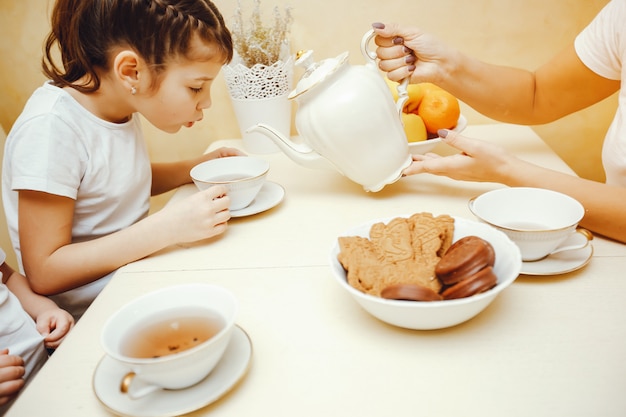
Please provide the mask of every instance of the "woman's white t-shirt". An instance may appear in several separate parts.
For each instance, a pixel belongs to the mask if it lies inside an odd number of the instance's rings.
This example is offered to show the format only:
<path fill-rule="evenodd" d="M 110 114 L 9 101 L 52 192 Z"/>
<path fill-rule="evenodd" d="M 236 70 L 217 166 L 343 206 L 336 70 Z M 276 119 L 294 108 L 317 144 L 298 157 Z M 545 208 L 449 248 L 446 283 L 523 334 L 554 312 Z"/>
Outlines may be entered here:
<path fill-rule="evenodd" d="M 129 122 L 118 124 L 104 121 L 85 109 L 67 92 L 47 82 L 34 92 L 8 135 L 4 154 L 2 178 L 3 201 L 10 235 L 22 272 L 23 268 L 18 231 L 18 190 L 34 190 L 74 199 L 75 203 L 72 231 L 72 243 L 88 241 L 126 228 L 146 216 L 148 212 L 151 184 L 151 167 L 139 120 L 135 114 Z M 108 281 L 110 274 L 87 285 L 50 297 L 78 319 Z"/>
<path fill-rule="evenodd" d="M 575 48 L 578 55 L 586 66 L 599 75 L 608 79 L 617 80 L 626 79 L 626 65 L 622 65 L 626 60 L 626 0 L 612 0 L 578 36 L 575 41 Z M 626 88 L 622 87 L 619 93 L 618 108 L 604 141 L 602 153 L 602 158 L 607 184 L 626 187 Z"/>
<path fill-rule="evenodd" d="M 36 328 L 34 320 L 25 312 L 16 296 L 11 292 L 6 285 L 2 283 L 2 275 L 0 272 L 0 350 L 8 348 L 9 354 L 21 356 L 25 364 L 25 372 L 24 379 L 28 382 L 33 375 L 40 369 L 47 360 L 48 356 L 43 343 L 43 338 Z M 0 417 L 10 407 L 13 401 L 0 407 Z M 4 263 L 6 258 L 5 252 L 0 248 L 0 265 Z"/>

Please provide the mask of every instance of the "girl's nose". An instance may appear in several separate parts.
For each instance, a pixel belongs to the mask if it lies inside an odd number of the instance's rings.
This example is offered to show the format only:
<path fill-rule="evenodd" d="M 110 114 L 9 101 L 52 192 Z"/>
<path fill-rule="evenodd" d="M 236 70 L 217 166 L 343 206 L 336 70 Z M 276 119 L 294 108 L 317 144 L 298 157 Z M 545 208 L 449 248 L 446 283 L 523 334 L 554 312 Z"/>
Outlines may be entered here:
<path fill-rule="evenodd" d="M 197 109 L 200 110 L 207 109 L 211 107 L 212 101 L 210 95 L 207 95 L 207 97 L 200 100 L 197 105 Z"/>

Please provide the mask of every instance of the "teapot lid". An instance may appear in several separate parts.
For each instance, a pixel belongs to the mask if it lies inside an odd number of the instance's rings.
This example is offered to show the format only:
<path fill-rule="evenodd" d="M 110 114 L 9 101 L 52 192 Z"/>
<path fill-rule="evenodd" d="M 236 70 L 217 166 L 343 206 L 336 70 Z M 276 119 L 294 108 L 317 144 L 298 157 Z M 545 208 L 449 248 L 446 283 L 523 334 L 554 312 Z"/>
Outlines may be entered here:
<path fill-rule="evenodd" d="M 319 62 L 315 62 L 312 57 L 313 51 L 310 50 L 306 51 L 299 51 L 296 56 L 295 64 L 305 68 L 305 72 L 293 91 L 289 94 L 288 98 L 292 99 L 304 93 L 322 82 L 339 68 L 347 61 L 349 53 L 345 52 L 334 58 L 325 59 Z"/>

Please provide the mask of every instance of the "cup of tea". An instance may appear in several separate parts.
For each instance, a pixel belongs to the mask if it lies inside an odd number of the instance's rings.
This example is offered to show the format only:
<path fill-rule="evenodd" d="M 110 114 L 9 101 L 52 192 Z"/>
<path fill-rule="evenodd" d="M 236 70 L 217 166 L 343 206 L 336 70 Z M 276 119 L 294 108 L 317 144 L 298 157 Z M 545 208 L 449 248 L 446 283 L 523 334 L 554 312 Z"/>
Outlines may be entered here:
<path fill-rule="evenodd" d="M 250 205 L 264 184 L 270 167 L 269 162 L 262 158 L 250 156 L 232 156 L 209 160 L 201 163 L 192 168 L 190 172 L 193 181 L 200 191 L 216 185 L 224 185 L 227 187 L 230 200 L 230 210 L 234 211 L 242 209 Z"/>
<path fill-rule="evenodd" d="M 494 190 L 473 198 L 469 202 L 469 209 L 480 220 L 502 231 L 519 247 L 523 261 L 536 261 L 555 253 L 583 248 L 589 245 L 590 241 L 593 237 L 589 231 L 578 228 L 578 224 L 584 215 L 584 207 L 575 199 L 564 194 L 550 190 L 530 187 L 511 187 Z"/>
<path fill-rule="evenodd" d="M 184 389 L 204 380 L 219 362 L 229 343 L 235 324 L 238 304 L 233 294 L 224 288 L 207 284 L 186 284 L 169 287 L 146 294 L 125 305 L 106 321 L 101 334 L 101 344 L 106 354 L 129 368 L 127 373 L 117 383 L 121 391 L 131 398 L 138 398 L 160 389 Z"/>

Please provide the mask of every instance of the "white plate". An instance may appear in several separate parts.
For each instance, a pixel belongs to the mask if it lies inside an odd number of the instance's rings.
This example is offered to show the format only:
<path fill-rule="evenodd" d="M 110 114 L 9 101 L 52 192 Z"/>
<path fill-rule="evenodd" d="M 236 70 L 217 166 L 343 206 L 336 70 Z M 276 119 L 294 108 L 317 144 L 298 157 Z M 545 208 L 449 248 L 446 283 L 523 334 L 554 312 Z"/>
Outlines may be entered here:
<path fill-rule="evenodd" d="M 441 142 L 441 138 L 437 137 L 438 138 L 429 139 L 422 141 L 413 142 L 409 142 L 409 150 L 411 154 L 424 154 L 431 151 L 437 144 Z M 456 127 L 451 130 L 461 132 L 467 127 L 467 119 L 462 115 L 460 115 Z"/>
<path fill-rule="evenodd" d="M 591 243 L 587 246 L 580 249 L 561 252 L 551 255 L 539 261 L 527 262 L 522 262 L 522 267 L 520 273 L 526 275 L 531 275 L 542 276 L 563 274 L 577 270 L 588 264 L 593 254 L 593 247 Z"/>
<path fill-rule="evenodd" d="M 120 392 L 119 385 L 122 378 L 128 371 L 127 367 L 106 355 L 102 358 L 97 367 L 93 378 L 93 390 L 100 401 L 104 406 L 117 415 L 132 417 L 169 417 L 188 413 L 215 402 L 231 390 L 243 377 L 249 368 L 252 355 L 252 345 L 248 335 L 241 327 L 236 326 L 233 332 L 231 340 L 223 357 L 215 369 L 203 380 L 194 386 L 181 390 L 165 390 L 157 391 L 138 399 L 133 400 Z"/>
<path fill-rule="evenodd" d="M 278 184 L 270 181 L 266 181 L 257 195 L 251 204 L 243 209 L 231 211 L 231 217 L 240 217 L 252 215 L 268 210 L 279 204 L 283 199 L 285 192 L 284 188 Z"/>

